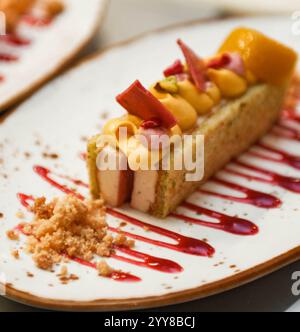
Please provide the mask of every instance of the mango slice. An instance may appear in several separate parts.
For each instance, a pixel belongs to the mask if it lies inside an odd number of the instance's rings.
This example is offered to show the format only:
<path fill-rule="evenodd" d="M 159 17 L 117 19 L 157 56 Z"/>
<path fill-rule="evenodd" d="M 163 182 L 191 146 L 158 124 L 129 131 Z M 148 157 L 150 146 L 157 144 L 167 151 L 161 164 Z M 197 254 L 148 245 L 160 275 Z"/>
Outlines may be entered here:
<path fill-rule="evenodd" d="M 242 56 L 245 62 L 247 69 L 253 73 L 255 77 L 264 82 L 275 85 L 280 85 L 288 83 L 295 69 L 298 57 L 296 52 L 290 48 L 254 30 L 245 28 L 238 28 L 231 33 L 220 48 L 218 53 L 231 52 L 239 52 Z"/>

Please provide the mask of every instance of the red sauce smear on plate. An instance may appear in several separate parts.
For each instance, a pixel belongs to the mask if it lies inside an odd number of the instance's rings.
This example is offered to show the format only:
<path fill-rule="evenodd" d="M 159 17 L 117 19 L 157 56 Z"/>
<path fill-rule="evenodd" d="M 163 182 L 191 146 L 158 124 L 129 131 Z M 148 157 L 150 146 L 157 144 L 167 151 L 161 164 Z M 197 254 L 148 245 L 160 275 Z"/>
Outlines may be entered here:
<path fill-rule="evenodd" d="M 19 58 L 15 55 L 4 53 L 0 53 L 0 62 L 14 62 L 18 60 Z"/>
<path fill-rule="evenodd" d="M 273 134 L 274 134 L 279 137 L 287 139 L 292 140 L 299 142 L 300 140 L 300 131 L 297 130 L 287 125 L 283 124 L 280 124 L 273 128 Z"/>
<path fill-rule="evenodd" d="M 278 155 L 276 156 L 278 157 L 274 157 L 255 151 L 251 151 L 249 152 L 250 154 L 265 160 L 271 161 L 273 162 L 286 164 L 296 169 L 300 169 L 300 156 L 296 156 L 286 152 L 280 149 L 272 147 L 262 143 L 258 143 L 256 146 L 270 153 Z"/>
<path fill-rule="evenodd" d="M 234 183 L 216 178 L 210 179 L 210 181 L 231 189 L 245 194 L 245 197 L 237 197 L 230 195 L 223 194 L 202 189 L 199 190 L 200 193 L 202 193 L 226 199 L 233 201 L 252 205 L 261 208 L 276 208 L 282 206 L 282 201 L 276 197 L 271 195 L 254 190 Z"/>
<path fill-rule="evenodd" d="M 296 178 L 282 175 L 253 165 L 250 165 L 240 161 L 235 161 L 234 164 L 241 167 L 247 170 L 255 172 L 266 176 L 267 177 L 262 177 L 248 174 L 235 170 L 229 168 L 225 168 L 224 171 L 231 174 L 243 177 L 249 180 L 253 180 L 278 186 L 292 192 L 296 193 L 300 193 L 300 178 Z"/>
<path fill-rule="evenodd" d="M 31 42 L 29 39 L 19 36 L 15 34 L 6 34 L 8 35 L 0 36 L 0 41 L 2 41 L 8 44 L 15 46 L 27 46 L 31 44 Z"/>
<path fill-rule="evenodd" d="M 188 254 L 207 257 L 211 257 L 215 252 L 214 248 L 209 245 L 203 241 L 196 239 L 188 237 L 182 235 L 168 230 L 163 228 L 146 223 L 125 214 L 108 208 L 107 212 L 108 214 L 129 223 L 133 224 L 138 227 L 145 228 L 150 231 L 163 236 L 167 237 L 176 241 L 178 243 L 173 244 L 166 242 L 155 240 L 131 233 L 127 232 L 121 232 L 128 237 L 158 246 L 181 252 Z M 111 227 L 110 230 L 119 231 Z"/>
<path fill-rule="evenodd" d="M 127 273 L 120 271 L 114 271 L 106 278 L 108 278 L 112 279 L 116 281 L 131 282 L 138 282 L 142 279 L 129 273 Z M 95 263 L 90 262 L 83 260 L 79 258 L 71 258 L 71 260 L 81 265 L 95 269 L 97 269 L 97 267 Z"/>
<path fill-rule="evenodd" d="M 212 228 L 237 235 L 241 235 L 246 236 L 255 235 L 259 232 L 259 228 L 253 223 L 247 220 L 236 217 L 229 216 L 218 212 L 212 211 L 202 207 L 186 202 L 181 205 L 181 206 L 187 209 L 197 213 L 199 215 L 205 215 L 217 219 L 220 223 L 210 222 L 204 221 L 200 219 L 179 214 L 173 213 L 172 216 L 176 218 L 184 220 L 191 223 L 199 224 L 199 225 Z"/>
<path fill-rule="evenodd" d="M 298 114 L 296 108 L 288 108 L 290 109 L 285 109 L 283 113 L 283 119 L 292 120 L 298 123 L 300 123 L 300 114 Z"/>

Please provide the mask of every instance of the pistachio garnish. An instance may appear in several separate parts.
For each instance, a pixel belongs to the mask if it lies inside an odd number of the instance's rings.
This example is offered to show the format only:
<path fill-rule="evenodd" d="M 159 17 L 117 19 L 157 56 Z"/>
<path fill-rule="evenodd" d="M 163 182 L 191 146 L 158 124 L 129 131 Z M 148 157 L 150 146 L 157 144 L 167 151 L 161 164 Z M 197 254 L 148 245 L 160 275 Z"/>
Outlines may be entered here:
<path fill-rule="evenodd" d="M 165 91 L 173 94 L 178 93 L 179 89 L 179 87 L 177 83 L 177 80 L 175 76 L 170 76 L 158 82 L 159 87 L 163 90 Z"/>

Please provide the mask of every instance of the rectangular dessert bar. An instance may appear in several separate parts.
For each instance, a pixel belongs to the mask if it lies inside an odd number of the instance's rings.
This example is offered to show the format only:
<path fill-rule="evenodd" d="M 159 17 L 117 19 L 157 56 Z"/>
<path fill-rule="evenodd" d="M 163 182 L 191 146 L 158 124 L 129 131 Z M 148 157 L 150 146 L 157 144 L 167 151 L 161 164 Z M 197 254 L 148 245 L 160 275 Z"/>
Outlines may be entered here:
<path fill-rule="evenodd" d="M 297 53 L 288 47 L 252 29 L 238 28 L 228 36 L 216 54 L 212 58 L 202 59 L 180 39 L 177 42 L 185 58 L 185 64 L 178 60 L 164 71 L 165 78 L 158 81 L 147 90 L 138 80 L 116 98 L 118 102 L 129 113 L 121 117 L 110 120 L 105 125 L 101 134 L 91 139 L 88 146 L 88 164 L 92 196 L 97 198 L 101 195 L 108 205 L 116 207 L 128 202 L 135 209 L 164 219 L 204 183 L 229 162 L 248 149 L 268 132 L 279 117 L 290 81 L 297 63 Z M 143 143 L 141 138 L 145 138 L 148 142 L 164 136 L 175 138 L 178 134 L 181 139 L 187 135 L 195 140 L 197 135 L 204 137 L 204 158 L 197 159 L 198 165 L 204 166 L 204 177 L 196 181 L 188 181 L 186 176 L 192 172 L 183 164 L 181 170 L 177 170 L 173 165 L 166 171 L 159 163 L 159 168 L 146 170 L 134 166 L 135 151 L 143 151 L 143 159 L 148 162 L 148 153 L 151 149 Z M 103 151 L 116 156 L 129 166 L 126 170 L 104 170 L 96 164 L 97 155 Z M 117 143 L 114 147 L 109 143 L 101 147 L 97 146 L 97 141 L 107 135 L 114 138 Z M 191 142 L 184 146 L 182 153 L 196 157 L 195 145 Z M 121 128 L 129 129 L 130 135 L 125 139 L 119 137 Z M 155 150 L 163 155 L 164 151 L 162 147 L 157 146 Z M 131 150 L 124 147 L 124 142 L 131 142 Z M 174 153 L 171 153 L 171 160 L 174 159 Z"/>
<path fill-rule="evenodd" d="M 176 171 L 172 170 L 168 171 L 159 171 L 155 200 L 150 209 L 151 214 L 160 217 L 165 217 L 171 212 L 184 200 L 233 158 L 245 151 L 254 143 L 267 133 L 279 117 L 286 90 L 286 87 L 277 87 L 265 84 L 252 87 L 244 96 L 229 102 L 225 105 L 220 107 L 214 114 L 210 116 L 192 133 L 205 135 L 205 167 L 204 178 L 199 182 L 185 182 L 186 170 Z M 142 191 L 141 195 L 145 195 Z"/>

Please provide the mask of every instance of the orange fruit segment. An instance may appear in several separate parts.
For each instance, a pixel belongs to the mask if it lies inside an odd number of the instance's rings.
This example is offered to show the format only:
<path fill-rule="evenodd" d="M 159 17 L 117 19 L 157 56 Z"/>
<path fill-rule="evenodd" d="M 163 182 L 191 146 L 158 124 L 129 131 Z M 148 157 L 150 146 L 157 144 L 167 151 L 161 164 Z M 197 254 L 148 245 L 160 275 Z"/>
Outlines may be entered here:
<path fill-rule="evenodd" d="M 258 80 L 275 85 L 279 85 L 286 84 L 290 79 L 294 72 L 298 57 L 296 52 L 290 48 L 272 39 L 267 37 L 261 33 L 251 29 L 243 28 L 238 28 L 231 33 L 220 48 L 218 53 L 231 52 L 239 52 L 244 59 L 247 69 L 251 71 Z"/>

